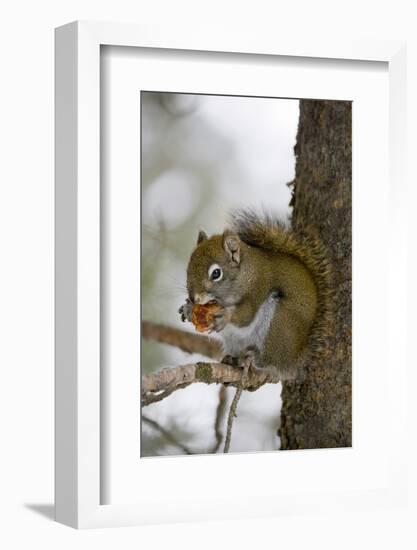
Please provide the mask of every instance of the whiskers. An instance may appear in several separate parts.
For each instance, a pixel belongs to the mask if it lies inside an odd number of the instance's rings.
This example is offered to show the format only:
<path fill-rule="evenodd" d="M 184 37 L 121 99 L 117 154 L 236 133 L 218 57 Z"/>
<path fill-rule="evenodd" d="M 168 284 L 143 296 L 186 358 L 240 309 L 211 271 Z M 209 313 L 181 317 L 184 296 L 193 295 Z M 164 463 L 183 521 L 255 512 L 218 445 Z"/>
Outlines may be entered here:
<path fill-rule="evenodd" d="M 154 290 L 158 292 L 161 297 L 168 298 L 179 298 L 183 301 L 188 295 L 188 291 L 186 286 L 182 280 L 181 281 L 176 277 L 171 274 L 165 274 L 163 282 L 162 280 Z"/>

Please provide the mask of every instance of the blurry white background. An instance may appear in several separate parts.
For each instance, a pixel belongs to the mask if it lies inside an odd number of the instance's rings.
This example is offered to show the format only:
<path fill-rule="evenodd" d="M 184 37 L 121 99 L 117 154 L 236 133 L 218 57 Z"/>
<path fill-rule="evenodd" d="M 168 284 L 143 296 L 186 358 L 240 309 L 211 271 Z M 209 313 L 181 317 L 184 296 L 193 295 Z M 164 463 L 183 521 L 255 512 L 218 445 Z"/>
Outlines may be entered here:
<path fill-rule="evenodd" d="M 294 152 L 299 110 L 299 100 L 290 99 L 142 92 L 142 310 L 144 319 L 168 323 L 193 332 L 193 325 L 181 323 L 177 311 L 186 296 L 185 278 L 187 262 L 196 240 L 198 230 L 203 227 L 209 234 L 221 232 L 227 223 L 229 211 L 243 206 L 269 211 L 284 221 L 290 216 L 290 190 L 287 184 L 294 178 L 295 159 Z M 173 394 L 167 399 L 143 409 L 143 413 L 157 422 L 194 452 L 207 452 L 214 444 L 214 422 L 220 387 L 196 384 Z M 279 448 L 278 435 L 281 385 L 267 385 L 254 393 L 244 392 L 240 402 L 233 432 L 231 451 L 250 451 L 275 450 Z M 173 366 L 200 359 L 173 348 L 156 343 L 142 342 L 142 370 L 147 373 L 165 366 Z M 149 423 L 142 422 L 142 451 L 144 456 L 174 454 L 181 454 L 181 449 L 171 444 Z M 227 389 L 227 398 L 230 403 L 234 390 Z M 226 419 L 227 413 L 223 418 L 223 432 Z"/>

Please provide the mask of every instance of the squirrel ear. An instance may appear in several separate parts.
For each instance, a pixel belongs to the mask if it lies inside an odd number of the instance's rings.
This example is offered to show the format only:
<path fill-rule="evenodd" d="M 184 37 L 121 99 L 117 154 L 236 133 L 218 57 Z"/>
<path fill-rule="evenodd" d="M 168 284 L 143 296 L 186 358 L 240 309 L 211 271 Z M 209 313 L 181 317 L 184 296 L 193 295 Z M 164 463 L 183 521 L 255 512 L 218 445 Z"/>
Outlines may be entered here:
<path fill-rule="evenodd" d="M 231 261 L 237 265 L 241 264 L 240 263 L 240 252 L 241 248 L 240 243 L 240 239 L 238 235 L 228 230 L 223 233 L 223 246 Z"/>
<path fill-rule="evenodd" d="M 203 241 L 208 239 L 208 237 L 205 231 L 204 230 L 200 230 L 198 234 L 197 245 L 201 243 Z"/>

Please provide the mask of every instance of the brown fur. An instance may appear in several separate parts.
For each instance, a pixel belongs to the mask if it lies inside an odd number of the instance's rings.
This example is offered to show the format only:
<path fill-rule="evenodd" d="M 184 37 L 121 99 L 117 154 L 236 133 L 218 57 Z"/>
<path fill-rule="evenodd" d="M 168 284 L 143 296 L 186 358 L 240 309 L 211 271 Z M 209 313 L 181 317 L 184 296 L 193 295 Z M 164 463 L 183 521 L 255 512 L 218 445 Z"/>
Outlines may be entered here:
<path fill-rule="evenodd" d="M 300 363 L 309 353 L 316 354 L 320 352 L 326 333 L 331 312 L 330 281 L 330 266 L 323 246 L 317 239 L 299 236 L 288 230 L 280 223 L 267 218 L 260 218 L 250 212 L 239 212 L 233 219 L 231 230 L 226 230 L 223 235 L 215 235 L 210 238 L 200 233 L 197 246 L 191 257 L 187 271 L 187 284 L 191 300 L 209 295 L 223 305 L 227 314 L 216 330 L 221 331 L 229 321 L 238 328 L 250 325 L 260 307 L 271 295 L 276 296 L 277 303 L 260 355 L 262 366 L 273 366 L 279 369 L 285 377 L 293 377 Z M 223 274 L 222 280 L 218 282 L 211 281 L 207 275 L 209 268 L 214 262 L 221 267 Z"/>
<path fill-rule="evenodd" d="M 252 246 L 269 251 L 274 254 L 283 254 L 298 261 L 306 267 L 315 285 L 317 309 L 308 336 L 308 353 L 316 356 L 320 355 L 324 348 L 326 338 L 329 332 L 332 319 L 332 278 L 331 265 L 324 246 L 317 237 L 306 235 L 299 235 L 289 229 L 282 223 L 267 216 L 261 217 L 251 211 L 240 211 L 232 216 L 232 227 L 244 242 Z"/>

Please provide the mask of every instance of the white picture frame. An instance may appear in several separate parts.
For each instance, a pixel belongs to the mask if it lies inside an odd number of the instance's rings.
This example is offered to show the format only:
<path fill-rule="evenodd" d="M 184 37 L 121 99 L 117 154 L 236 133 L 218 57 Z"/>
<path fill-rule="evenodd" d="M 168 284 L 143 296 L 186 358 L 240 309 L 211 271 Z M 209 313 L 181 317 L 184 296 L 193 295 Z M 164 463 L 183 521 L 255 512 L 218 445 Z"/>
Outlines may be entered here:
<path fill-rule="evenodd" d="M 104 45 L 253 54 L 341 60 L 380 61 L 388 63 L 389 77 L 390 191 L 393 201 L 390 222 L 395 250 L 397 275 L 405 277 L 405 248 L 397 245 L 406 242 L 405 218 L 403 210 L 405 131 L 405 45 L 400 42 L 376 41 L 348 42 L 305 41 L 283 42 L 277 37 L 264 34 L 245 35 L 220 29 L 213 35 L 210 29 L 176 29 L 107 23 L 75 22 L 56 29 L 56 289 L 56 393 L 55 432 L 56 436 L 55 501 L 57 521 L 79 528 L 129 525 L 142 523 L 260 516 L 262 511 L 251 514 L 238 495 L 204 503 L 204 494 L 198 508 L 189 513 L 175 502 L 175 496 L 160 499 L 157 506 L 152 504 L 152 494 L 147 508 L 133 504 L 100 504 L 100 471 L 100 241 L 100 47 Z M 396 405 L 396 448 L 388 457 L 390 473 L 383 488 L 354 493 L 287 493 L 285 500 L 263 501 L 262 509 L 268 509 L 268 515 L 292 512 L 311 512 L 320 509 L 394 505 L 404 498 L 406 481 L 402 466 L 404 459 L 402 423 L 405 414 L 401 399 L 404 393 L 406 368 L 404 331 L 396 331 Z M 389 307 L 390 313 L 405 323 L 405 289 Z"/>

